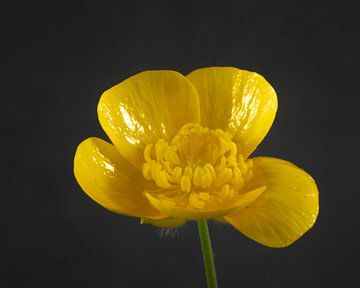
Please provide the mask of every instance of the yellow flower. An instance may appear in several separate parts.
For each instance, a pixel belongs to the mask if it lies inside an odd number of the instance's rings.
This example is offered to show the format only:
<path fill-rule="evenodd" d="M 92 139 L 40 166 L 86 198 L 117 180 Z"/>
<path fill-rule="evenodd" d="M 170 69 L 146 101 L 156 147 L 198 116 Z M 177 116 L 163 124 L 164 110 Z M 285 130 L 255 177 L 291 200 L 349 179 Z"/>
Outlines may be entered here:
<path fill-rule="evenodd" d="M 318 192 L 316 184 L 310 175 L 291 163 L 280 159 L 264 157 L 248 158 L 266 135 L 274 120 L 277 108 L 276 92 L 260 74 L 230 67 L 210 67 L 196 70 L 185 76 L 175 71 L 146 71 L 133 76 L 104 92 L 98 105 L 99 121 L 113 144 L 94 137 L 86 139 L 78 146 L 74 161 L 75 176 L 82 189 L 95 201 L 109 210 L 119 214 L 141 218 L 142 223 L 149 223 L 159 227 L 173 227 L 184 224 L 187 220 L 213 219 L 229 223 L 251 239 L 270 247 L 283 247 L 291 244 L 313 226 L 318 214 Z"/>

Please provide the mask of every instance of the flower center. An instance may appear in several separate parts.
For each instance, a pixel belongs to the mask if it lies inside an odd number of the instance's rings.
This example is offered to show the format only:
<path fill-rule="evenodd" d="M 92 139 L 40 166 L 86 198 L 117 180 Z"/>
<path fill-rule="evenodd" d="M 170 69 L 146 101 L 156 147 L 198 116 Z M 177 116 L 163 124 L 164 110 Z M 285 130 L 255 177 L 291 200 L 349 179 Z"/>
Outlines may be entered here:
<path fill-rule="evenodd" d="M 154 144 L 148 144 L 145 148 L 144 153 L 145 163 L 143 166 L 143 174 L 146 179 L 150 181 L 154 181 L 158 187 L 163 188 L 160 193 L 164 193 L 168 199 L 172 199 L 180 205 L 198 209 L 203 209 L 207 203 L 213 200 L 220 201 L 233 198 L 243 186 L 245 182 L 252 177 L 252 160 L 245 161 L 242 155 L 238 152 L 236 144 L 232 140 L 230 134 L 220 129 L 212 130 L 205 128 L 198 124 L 188 123 L 180 129 L 177 135 L 172 139 L 171 143 L 167 143 L 164 139 L 160 139 Z"/>

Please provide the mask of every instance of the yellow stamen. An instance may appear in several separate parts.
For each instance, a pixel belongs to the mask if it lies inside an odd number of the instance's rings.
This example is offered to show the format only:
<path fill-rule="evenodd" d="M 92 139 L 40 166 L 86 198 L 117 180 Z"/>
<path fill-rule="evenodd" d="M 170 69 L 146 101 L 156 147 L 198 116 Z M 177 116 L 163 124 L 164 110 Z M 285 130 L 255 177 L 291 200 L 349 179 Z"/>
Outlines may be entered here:
<path fill-rule="evenodd" d="M 251 169 L 253 164 L 251 159 L 249 160 L 244 159 L 229 133 L 225 132 L 220 129 L 212 130 L 203 127 L 198 124 L 188 123 L 180 129 L 178 133 L 169 144 L 164 139 L 160 139 L 155 143 L 147 145 L 144 150 L 144 157 L 145 161 L 142 171 L 145 179 L 154 181 L 157 186 L 163 189 L 171 189 L 171 193 L 164 192 L 167 196 L 167 201 L 175 201 L 177 205 L 186 205 L 195 209 L 206 209 L 208 202 L 216 199 L 220 202 L 225 199 L 230 199 L 237 193 L 241 193 L 241 189 L 246 181 L 251 178 L 253 173 Z"/>
<path fill-rule="evenodd" d="M 193 171 L 191 167 L 187 166 L 186 168 L 185 166 L 184 174 L 186 175 L 191 179 L 193 175 Z"/>
<path fill-rule="evenodd" d="M 233 173 L 232 184 L 236 184 L 240 183 L 242 174 L 240 169 L 237 167 L 236 166 L 233 170 Z"/>
<path fill-rule="evenodd" d="M 224 184 L 226 185 L 222 185 L 224 186 L 222 187 L 220 195 L 221 195 L 221 198 L 226 198 L 228 195 L 230 190 L 229 185 L 230 184 Z"/>
<path fill-rule="evenodd" d="M 152 167 L 151 163 L 149 162 L 148 162 L 144 164 L 143 169 L 143 173 L 144 177 L 148 180 L 152 180 L 152 177 L 150 172 Z"/>
<path fill-rule="evenodd" d="M 160 170 L 158 173 L 158 177 L 156 179 L 156 183 L 159 187 L 164 188 L 170 188 L 171 186 L 169 182 L 168 181 L 168 175 L 164 170 Z"/>
<path fill-rule="evenodd" d="M 198 196 L 199 198 L 200 199 L 206 201 L 208 201 L 210 198 L 210 194 L 205 192 L 200 192 Z"/>
<path fill-rule="evenodd" d="M 145 161 L 150 162 L 152 160 L 151 153 L 153 148 L 153 144 L 150 144 L 146 146 L 144 151 L 144 155 Z"/>
<path fill-rule="evenodd" d="M 181 186 L 180 186 L 182 191 L 184 191 L 188 193 L 191 191 L 191 181 L 189 177 L 190 176 L 184 175 L 181 178 Z"/>
<path fill-rule="evenodd" d="M 199 209 L 205 208 L 204 207 L 206 203 L 205 201 L 201 200 L 197 194 L 193 193 L 192 193 L 189 198 L 189 204 L 193 207 Z"/>

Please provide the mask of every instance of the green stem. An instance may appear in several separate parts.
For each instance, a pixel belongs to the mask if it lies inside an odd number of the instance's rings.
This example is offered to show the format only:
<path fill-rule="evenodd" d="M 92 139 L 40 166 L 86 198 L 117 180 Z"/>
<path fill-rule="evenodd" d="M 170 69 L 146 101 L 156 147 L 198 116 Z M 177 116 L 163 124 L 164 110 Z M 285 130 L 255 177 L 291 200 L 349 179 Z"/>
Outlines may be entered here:
<path fill-rule="evenodd" d="M 213 251 L 212 250 L 211 241 L 209 232 L 207 222 L 206 220 L 198 220 L 197 223 L 200 239 L 203 257 L 204 265 L 208 288 L 216 288 L 218 287 L 217 282 L 217 278 L 215 268 Z"/>

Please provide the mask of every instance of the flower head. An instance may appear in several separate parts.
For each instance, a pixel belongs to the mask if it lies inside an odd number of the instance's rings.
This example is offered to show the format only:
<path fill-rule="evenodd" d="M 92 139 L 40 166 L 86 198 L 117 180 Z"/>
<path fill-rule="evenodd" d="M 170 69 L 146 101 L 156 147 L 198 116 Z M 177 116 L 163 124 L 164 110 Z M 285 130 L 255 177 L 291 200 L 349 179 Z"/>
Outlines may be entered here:
<path fill-rule="evenodd" d="M 79 184 L 90 197 L 104 207 L 116 213 L 141 218 L 143 223 L 149 223 L 161 227 L 175 227 L 189 220 L 214 219 L 229 223 L 241 232 L 256 241 L 270 247 L 283 247 L 292 243 L 312 227 L 318 214 L 318 191 L 314 180 L 304 171 L 289 162 L 274 158 L 262 157 L 248 158 L 271 128 L 277 109 L 277 99 L 275 91 L 263 77 L 256 73 L 229 67 L 212 67 L 195 70 L 186 76 L 174 71 L 146 71 L 133 76 L 104 92 L 98 106 L 99 121 L 113 144 L 104 141 L 98 138 L 88 138 L 78 146 L 74 161 L 74 173 Z"/>

